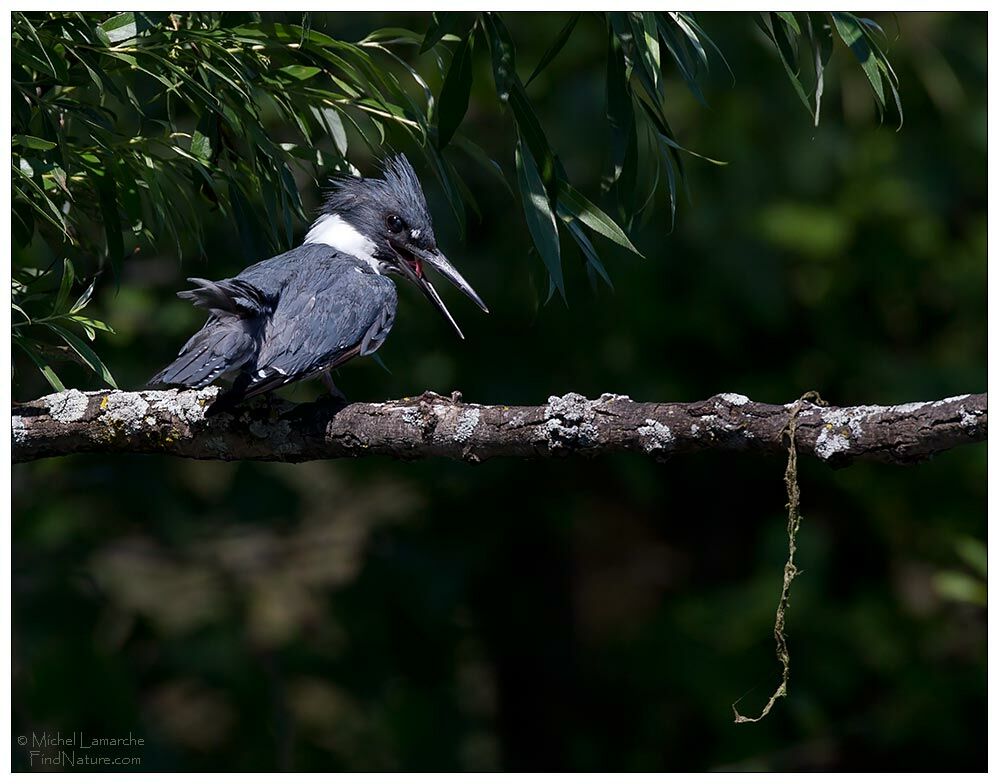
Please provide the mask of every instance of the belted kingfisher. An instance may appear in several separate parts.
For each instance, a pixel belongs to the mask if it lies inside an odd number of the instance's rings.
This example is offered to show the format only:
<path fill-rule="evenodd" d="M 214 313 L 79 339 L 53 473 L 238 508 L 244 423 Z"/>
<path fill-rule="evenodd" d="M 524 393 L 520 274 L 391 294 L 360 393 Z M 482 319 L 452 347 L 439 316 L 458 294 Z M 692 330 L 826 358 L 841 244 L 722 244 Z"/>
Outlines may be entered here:
<path fill-rule="evenodd" d="M 299 247 L 249 267 L 234 277 L 217 281 L 189 278 L 198 288 L 177 295 L 210 312 L 207 322 L 181 349 L 176 360 L 149 381 L 195 389 L 233 376 L 232 388 L 225 396 L 226 408 L 250 396 L 273 390 L 286 384 L 322 375 L 331 393 L 342 398 L 329 372 L 354 357 L 372 354 L 381 346 L 393 325 L 397 307 L 397 292 L 389 275 L 398 275 L 415 283 L 463 339 L 459 327 L 424 272 L 426 265 L 438 271 L 488 314 L 485 303 L 438 249 L 424 194 L 414 170 L 403 154 L 386 160 L 382 178 L 345 177 L 334 181 L 319 215 Z"/>

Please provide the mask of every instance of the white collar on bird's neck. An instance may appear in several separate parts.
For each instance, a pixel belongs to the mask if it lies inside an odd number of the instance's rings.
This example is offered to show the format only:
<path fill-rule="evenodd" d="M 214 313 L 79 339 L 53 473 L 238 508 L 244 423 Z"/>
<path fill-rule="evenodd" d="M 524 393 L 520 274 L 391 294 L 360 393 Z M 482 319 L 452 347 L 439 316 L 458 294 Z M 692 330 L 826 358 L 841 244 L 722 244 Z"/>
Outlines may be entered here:
<path fill-rule="evenodd" d="M 325 244 L 341 252 L 366 262 L 374 273 L 381 274 L 378 259 L 373 256 L 377 246 L 371 239 L 365 236 L 338 214 L 326 214 L 319 217 L 308 231 L 303 244 Z"/>

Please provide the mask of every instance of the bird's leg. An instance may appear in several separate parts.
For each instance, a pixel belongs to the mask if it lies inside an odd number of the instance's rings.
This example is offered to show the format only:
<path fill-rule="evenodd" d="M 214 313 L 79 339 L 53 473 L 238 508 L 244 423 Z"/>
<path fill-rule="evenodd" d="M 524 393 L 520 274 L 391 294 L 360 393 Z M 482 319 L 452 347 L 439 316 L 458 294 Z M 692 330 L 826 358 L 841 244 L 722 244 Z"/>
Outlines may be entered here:
<path fill-rule="evenodd" d="M 331 396 L 335 399 L 345 404 L 348 402 L 346 397 L 342 391 L 338 388 L 334 382 L 330 371 L 326 370 L 322 375 L 324 383 Z"/>

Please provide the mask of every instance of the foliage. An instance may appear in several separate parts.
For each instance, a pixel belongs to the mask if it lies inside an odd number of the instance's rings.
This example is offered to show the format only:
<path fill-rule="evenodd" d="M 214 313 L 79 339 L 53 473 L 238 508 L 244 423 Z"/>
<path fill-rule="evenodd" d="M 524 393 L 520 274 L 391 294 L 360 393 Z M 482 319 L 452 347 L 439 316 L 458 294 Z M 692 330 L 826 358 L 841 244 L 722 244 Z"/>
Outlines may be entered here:
<path fill-rule="evenodd" d="M 430 129 L 424 108 L 411 101 L 384 61 L 381 48 L 342 42 L 299 25 L 266 22 L 254 16 L 199 14 L 109 14 L 95 13 L 14 14 L 13 207 L 15 244 L 27 246 L 37 231 L 56 259 L 65 259 L 55 305 L 40 292 L 56 290 L 60 264 L 15 271 L 14 304 L 22 320 L 15 327 L 15 339 L 57 388 L 61 384 L 45 360 L 61 341 L 78 348 L 65 332 L 74 325 L 90 333 L 80 314 L 90 295 L 83 295 L 70 310 L 68 293 L 77 274 L 89 279 L 110 268 L 117 282 L 127 248 L 156 247 L 163 238 L 172 240 L 179 256 L 190 244 L 201 250 L 205 213 L 217 209 L 237 224 L 252 253 L 263 247 L 273 251 L 292 244 L 295 221 L 305 217 L 291 167 L 304 164 L 314 171 L 348 171 L 346 124 L 375 150 L 385 142 L 387 126 L 402 129 L 422 143 Z M 291 124 L 297 131 L 295 142 L 279 142 L 265 128 L 271 115 Z M 332 150 L 319 142 L 331 138 Z"/>
<path fill-rule="evenodd" d="M 452 159 L 454 149 L 505 180 L 504 170 L 460 130 L 473 86 L 475 52 L 488 48 L 497 96 L 514 117 L 515 176 L 529 233 L 549 275 L 549 294 L 565 295 L 560 224 L 579 249 L 592 281 L 611 281 L 591 237 L 596 234 L 638 255 L 625 230 L 656 208 L 656 194 L 664 189 L 673 223 L 680 190 L 685 186 L 684 155 L 721 163 L 682 147 L 668 120 L 667 72 L 673 67 L 698 101 L 706 104 L 701 86 L 711 57 L 725 60 L 692 14 L 677 12 L 615 12 L 599 16 L 607 31 L 607 117 L 613 142 L 604 189 L 615 204 L 620 223 L 573 187 L 527 93 L 527 86 L 555 60 L 578 27 L 581 14 L 572 14 L 524 83 L 518 74 L 514 42 L 500 14 L 435 13 L 424 35 L 402 28 L 379 28 L 354 44 L 311 29 L 308 15 L 298 25 L 236 13 L 58 13 L 13 15 L 13 223 L 15 244 L 24 249 L 40 236 L 48 261 L 18 267 L 13 274 L 14 341 L 57 390 L 62 384 L 49 361 L 71 356 L 113 384 L 111 373 L 77 332 L 92 340 L 94 331 L 111 328 L 84 315 L 97 274 L 109 270 L 118 283 L 124 258 L 170 239 L 180 257 L 189 246 L 203 254 L 204 215 L 217 210 L 238 226 L 245 255 L 254 259 L 292 245 L 296 222 L 305 218 L 293 170 L 305 169 L 314 180 L 328 171 L 355 171 L 348 159 L 349 146 L 359 141 L 375 153 L 394 143 L 420 146 L 460 225 L 464 225 L 466 201 L 477 210 L 476 200 Z M 844 12 L 830 15 L 777 13 L 760 16 L 797 93 L 818 118 L 833 29 L 859 59 L 881 109 L 887 84 L 901 112 L 895 76 L 875 38 L 877 24 Z M 436 99 L 425 77 L 395 50 L 430 53 L 442 86 Z M 802 40 L 812 48 L 815 80 L 810 99 L 800 76 L 798 48 Z M 277 121 L 290 126 L 293 140 L 280 142 L 267 127 Z M 74 285 L 86 289 L 69 308 Z"/>

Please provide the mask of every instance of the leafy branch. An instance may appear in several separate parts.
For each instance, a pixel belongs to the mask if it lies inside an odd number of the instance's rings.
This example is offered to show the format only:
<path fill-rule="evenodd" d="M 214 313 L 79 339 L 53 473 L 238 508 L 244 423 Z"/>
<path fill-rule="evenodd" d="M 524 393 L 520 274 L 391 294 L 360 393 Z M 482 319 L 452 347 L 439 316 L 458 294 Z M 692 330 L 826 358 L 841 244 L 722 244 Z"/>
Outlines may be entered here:
<path fill-rule="evenodd" d="M 524 83 L 520 75 L 513 38 L 501 14 L 435 13 L 424 33 L 398 28 L 377 29 L 355 43 L 313 29 L 307 14 L 297 24 L 280 21 L 285 16 L 233 13 L 13 13 L 12 203 L 14 343 L 56 390 L 63 386 L 51 362 L 71 358 L 112 384 L 113 376 L 87 342 L 111 327 L 84 314 L 99 276 L 108 272 L 117 283 L 125 258 L 169 239 L 177 254 L 202 253 L 207 216 L 218 214 L 238 227 L 245 257 L 256 260 L 289 247 L 305 215 L 294 173 L 306 174 L 316 186 L 329 172 L 356 172 L 348 158 L 357 144 L 377 155 L 393 145 L 419 147 L 463 232 L 466 206 L 479 208 L 454 159 L 472 161 L 520 197 L 530 238 L 549 276 L 549 293 L 566 297 L 563 240 L 568 233 L 592 282 L 612 283 L 594 242 L 597 236 L 640 256 L 627 234 L 637 221 L 647 220 L 664 192 L 672 224 L 686 179 L 684 164 L 688 155 L 719 163 L 683 146 L 668 121 L 667 75 L 674 69 L 697 100 L 705 104 L 703 81 L 713 58 L 729 66 L 693 14 L 680 12 L 572 13 Z M 609 213 L 574 188 L 536 113 L 527 88 L 560 54 L 580 24 L 602 23 L 607 35 L 607 117 L 611 145 L 602 189 Z M 896 77 L 884 53 L 884 32 L 871 20 L 840 12 L 829 15 L 778 13 L 759 16 L 797 93 L 817 122 L 834 33 L 862 65 L 880 111 L 889 92 L 902 115 Z M 462 132 L 479 55 L 489 57 L 496 95 L 516 125 L 509 151 L 513 175 Z M 800 52 L 810 46 L 814 83 L 806 85 Z M 424 73 L 428 60 L 442 84 L 436 97 Z"/>

